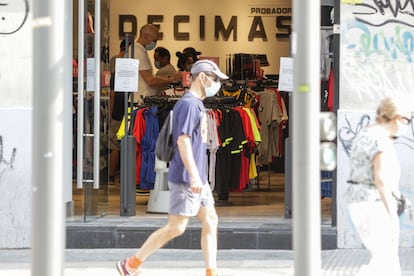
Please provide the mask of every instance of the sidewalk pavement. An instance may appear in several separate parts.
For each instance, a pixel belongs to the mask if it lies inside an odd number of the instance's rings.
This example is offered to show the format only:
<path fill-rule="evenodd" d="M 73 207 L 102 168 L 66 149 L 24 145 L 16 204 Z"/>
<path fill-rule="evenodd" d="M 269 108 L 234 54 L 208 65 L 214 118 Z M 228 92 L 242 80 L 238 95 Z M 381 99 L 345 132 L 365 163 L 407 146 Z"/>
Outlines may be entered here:
<path fill-rule="evenodd" d="M 219 250 L 218 254 L 219 276 L 232 276 L 253 275 L 257 276 L 294 275 L 293 251 L 289 250 Z M 134 253 L 135 249 L 66 249 L 65 254 L 65 261 L 64 276 L 84 276 L 88 275 L 105 276 L 118 276 L 115 266 L 115 262 Z M 186 276 L 195 275 L 204 276 L 204 264 L 202 260 L 201 250 L 165 249 L 161 249 L 147 259 L 143 267 L 143 275 L 182 275 Z M 361 265 L 368 262 L 368 252 L 363 249 L 336 249 L 322 251 L 322 264 L 321 275 L 330 276 L 355 275 Z M 23 250 L 0 250 L 0 275 L 15 276 L 30 276 L 30 260 L 31 252 L 28 248 Z M 414 276 L 414 248 L 400 248 L 400 254 L 403 276 Z"/>

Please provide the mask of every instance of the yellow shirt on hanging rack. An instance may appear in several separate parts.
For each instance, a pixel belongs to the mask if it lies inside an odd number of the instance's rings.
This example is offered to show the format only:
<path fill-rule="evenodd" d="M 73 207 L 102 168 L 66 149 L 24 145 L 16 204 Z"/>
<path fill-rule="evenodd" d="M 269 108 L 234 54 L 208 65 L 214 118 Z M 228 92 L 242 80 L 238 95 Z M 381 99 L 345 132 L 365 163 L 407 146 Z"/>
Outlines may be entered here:
<path fill-rule="evenodd" d="M 124 116 L 121 122 L 120 126 L 116 135 L 118 140 L 121 140 L 125 135 L 125 118 Z M 131 117 L 131 107 L 128 107 L 128 119 L 132 118 Z"/>

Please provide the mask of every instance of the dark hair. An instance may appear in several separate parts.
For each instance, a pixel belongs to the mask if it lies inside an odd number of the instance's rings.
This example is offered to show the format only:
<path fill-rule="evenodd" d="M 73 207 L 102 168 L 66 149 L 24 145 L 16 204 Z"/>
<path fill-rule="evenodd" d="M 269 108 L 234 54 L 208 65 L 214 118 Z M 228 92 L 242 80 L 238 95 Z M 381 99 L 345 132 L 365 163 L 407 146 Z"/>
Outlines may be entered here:
<path fill-rule="evenodd" d="M 184 55 L 185 54 L 190 54 L 193 58 L 194 62 L 195 62 L 200 59 L 198 57 L 201 53 L 201 52 L 196 50 L 196 49 L 192 47 L 188 47 L 183 50 Z"/>
<path fill-rule="evenodd" d="M 180 70 L 185 71 L 186 69 L 185 64 L 186 60 L 190 57 L 193 57 L 194 60 L 194 58 L 192 54 L 188 53 L 182 53 L 178 51 L 177 53 L 176 51 L 176 56 L 178 57 L 177 66 Z"/>
<path fill-rule="evenodd" d="M 121 51 L 125 51 L 126 46 L 125 48 L 126 43 L 125 39 L 121 41 L 120 45 L 120 49 Z M 129 46 L 133 43 L 130 41 L 129 44 Z"/>
<path fill-rule="evenodd" d="M 159 56 L 162 57 L 167 57 L 168 60 L 170 60 L 170 57 L 171 59 L 170 53 L 166 48 L 162 47 L 157 47 L 155 50 L 155 52 L 158 52 Z"/>

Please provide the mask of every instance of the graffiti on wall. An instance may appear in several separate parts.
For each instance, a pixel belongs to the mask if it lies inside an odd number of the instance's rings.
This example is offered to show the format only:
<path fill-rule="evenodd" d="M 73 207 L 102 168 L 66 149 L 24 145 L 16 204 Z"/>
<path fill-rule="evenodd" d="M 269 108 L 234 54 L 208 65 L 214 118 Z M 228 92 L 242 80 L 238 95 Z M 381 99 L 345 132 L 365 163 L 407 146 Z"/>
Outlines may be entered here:
<path fill-rule="evenodd" d="M 370 124 L 372 120 L 369 114 L 364 114 L 355 125 L 351 123 L 347 116 L 344 117 L 345 125 L 340 127 L 338 130 L 338 139 L 348 157 L 350 156 L 350 153 L 352 142 L 355 137 L 359 132 L 362 129 Z M 414 122 L 413 124 L 414 114 L 412 116 L 409 127 L 405 133 L 397 138 L 393 144 L 406 146 L 409 149 L 414 151 Z"/>
<path fill-rule="evenodd" d="M 29 11 L 29 7 L 28 0 L 0 0 L 0 35 L 10 35 L 15 33 L 21 29 L 27 20 Z"/>
<path fill-rule="evenodd" d="M 345 117 L 345 123 L 346 125 L 338 129 L 338 139 L 340 143 L 343 147 L 348 157 L 350 156 L 350 153 L 352 142 L 355 137 L 363 127 L 365 127 L 369 125 L 371 120 L 369 116 L 370 115 L 364 114 L 354 128 L 354 126 L 353 126 L 347 117 Z"/>
<path fill-rule="evenodd" d="M 371 0 L 361 0 L 351 4 L 342 4 L 341 9 L 341 90 L 340 97 L 341 107 L 349 109 L 371 108 L 370 103 L 387 95 L 396 95 L 400 93 L 413 93 L 414 81 L 412 77 L 414 73 L 414 20 L 414 0 L 387 0 L 383 1 Z"/>
<path fill-rule="evenodd" d="M 4 149 L 3 142 L 3 138 L 4 137 L 0 136 L 0 182 L 1 180 L 3 175 L 8 171 L 13 170 L 14 167 L 13 166 L 15 161 L 17 149 L 15 148 L 12 149 L 12 153 L 10 158 L 8 160 L 4 155 Z"/>
<path fill-rule="evenodd" d="M 356 3 L 355 6 L 358 7 L 358 10 L 352 13 L 355 15 L 356 20 L 360 21 L 368 25 L 373 26 L 383 26 L 390 23 L 398 23 L 412 27 L 414 27 L 414 0 L 392 1 L 389 0 L 383 1 L 372 0 L 371 2 L 361 3 Z"/>
<path fill-rule="evenodd" d="M 349 6 L 352 20 L 347 21 L 346 26 L 345 45 L 350 49 L 355 49 L 360 57 L 368 57 L 373 55 L 392 60 L 403 59 L 411 63 L 414 61 L 413 57 L 414 45 L 414 35 L 412 27 L 414 27 L 414 0 L 405 0 L 403 4 L 401 1 L 382 1 L 371 0 Z"/>
<path fill-rule="evenodd" d="M 414 59 L 413 55 L 414 49 L 414 34 L 412 28 L 396 25 L 386 32 L 384 30 L 376 28 L 370 28 L 367 24 L 357 21 L 347 22 L 347 33 L 352 35 L 345 35 L 343 41 L 347 48 L 354 50 L 364 63 L 370 56 L 381 57 L 387 60 L 397 60 L 401 59 L 413 64 Z"/>

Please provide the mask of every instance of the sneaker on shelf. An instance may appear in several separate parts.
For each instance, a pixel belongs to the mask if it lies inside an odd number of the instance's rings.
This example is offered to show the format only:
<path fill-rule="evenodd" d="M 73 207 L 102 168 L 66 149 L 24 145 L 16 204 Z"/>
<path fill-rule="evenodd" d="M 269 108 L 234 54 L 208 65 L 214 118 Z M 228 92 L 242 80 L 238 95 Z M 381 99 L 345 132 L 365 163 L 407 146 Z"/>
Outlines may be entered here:
<path fill-rule="evenodd" d="M 116 265 L 116 267 L 118 271 L 121 276 L 139 276 L 139 270 L 138 270 L 134 272 L 130 272 L 126 267 L 127 261 L 129 259 L 123 259 L 125 260 L 118 261 Z"/>

